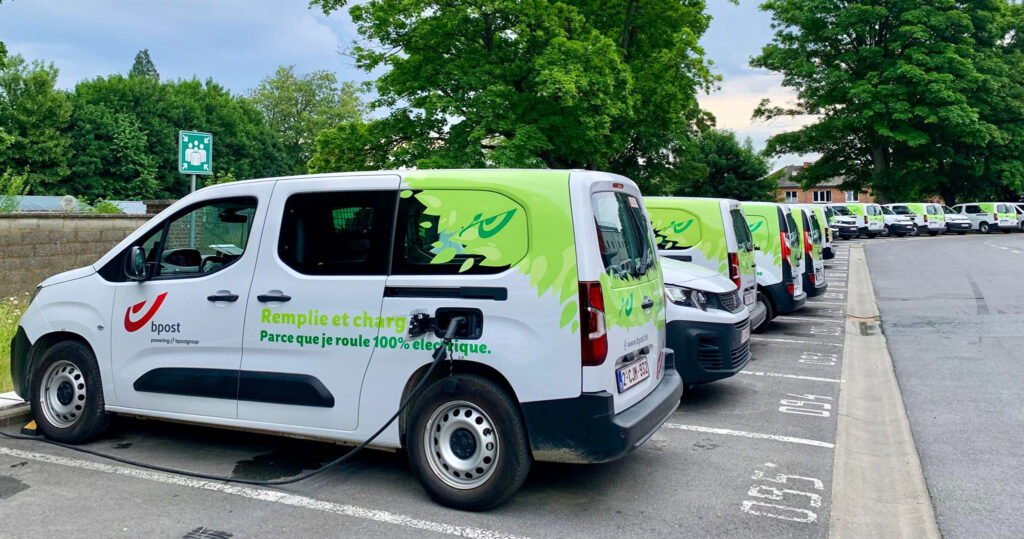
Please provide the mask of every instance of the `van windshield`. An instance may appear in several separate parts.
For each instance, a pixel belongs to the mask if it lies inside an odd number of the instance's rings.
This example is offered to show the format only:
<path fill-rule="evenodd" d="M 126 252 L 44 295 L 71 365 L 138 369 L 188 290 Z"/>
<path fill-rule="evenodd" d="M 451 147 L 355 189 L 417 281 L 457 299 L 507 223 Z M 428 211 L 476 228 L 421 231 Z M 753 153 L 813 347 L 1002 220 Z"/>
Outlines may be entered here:
<path fill-rule="evenodd" d="M 754 250 L 753 241 L 749 229 L 748 224 L 742 211 L 738 209 L 734 209 L 730 211 L 733 228 L 737 239 L 738 249 L 745 252 L 751 252 Z"/>
<path fill-rule="evenodd" d="M 883 205 L 882 210 L 883 214 L 887 215 L 902 214 L 899 212 L 894 210 L 884 206 Z"/>
<path fill-rule="evenodd" d="M 947 206 L 943 206 L 944 212 L 947 214 L 958 214 L 959 212 Z"/>
<path fill-rule="evenodd" d="M 638 277 L 645 275 L 654 262 L 654 250 L 650 238 L 649 227 L 636 198 L 627 194 L 611 192 L 600 192 L 592 194 L 592 203 L 601 257 L 607 273 L 615 277 Z"/>
<path fill-rule="evenodd" d="M 892 212 L 898 215 L 909 215 L 913 213 L 905 206 L 892 206 Z"/>
<path fill-rule="evenodd" d="M 840 215 L 852 215 L 850 211 L 845 207 L 843 206 L 833 206 L 835 207 L 831 207 L 834 212 Z"/>

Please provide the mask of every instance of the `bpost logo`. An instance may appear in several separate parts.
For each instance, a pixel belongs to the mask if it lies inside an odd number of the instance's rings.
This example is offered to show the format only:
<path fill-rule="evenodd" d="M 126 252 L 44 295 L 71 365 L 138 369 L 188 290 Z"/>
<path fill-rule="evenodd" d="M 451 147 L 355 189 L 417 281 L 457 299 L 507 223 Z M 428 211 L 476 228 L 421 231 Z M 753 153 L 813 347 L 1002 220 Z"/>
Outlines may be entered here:
<path fill-rule="evenodd" d="M 485 239 L 494 236 L 504 228 L 510 221 L 516 212 L 515 208 L 509 210 L 484 219 L 483 214 L 479 213 L 475 216 L 473 221 L 460 232 L 460 236 L 473 227 L 477 227 L 477 233 L 480 238 Z"/>
<path fill-rule="evenodd" d="M 127 332 L 134 332 L 145 326 L 153 317 L 159 309 L 167 295 L 167 292 L 158 295 L 148 310 L 137 320 L 133 320 L 133 315 L 137 315 L 145 306 L 147 302 L 143 301 L 129 307 L 126 311 L 124 319 L 124 326 Z M 154 323 L 152 330 L 157 333 L 170 332 L 173 330 L 180 330 L 180 323 L 176 324 L 158 324 Z"/>
<path fill-rule="evenodd" d="M 670 225 L 674 234 L 680 234 L 686 231 L 693 223 L 693 219 L 689 219 L 684 223 L 673 221 Z"/>

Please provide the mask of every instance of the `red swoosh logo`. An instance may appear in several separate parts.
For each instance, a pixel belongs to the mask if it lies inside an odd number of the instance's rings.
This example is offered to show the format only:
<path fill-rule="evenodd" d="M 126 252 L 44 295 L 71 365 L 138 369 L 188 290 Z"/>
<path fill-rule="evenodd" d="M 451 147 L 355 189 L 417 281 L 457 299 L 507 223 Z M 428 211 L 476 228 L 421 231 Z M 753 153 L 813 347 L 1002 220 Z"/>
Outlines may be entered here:
<path fill-rule="evenodd" d="M 146 325 L 155 314 L 162 304 L 168 292 L 164 292 L 158 296 L 148 311 L 137 321 L 131 320 L 130 314 L 137 314 L 145 305 L 147 301 L 143 301 L 132 306 L 127 309 L 125 314 L 124 323 L 125 329 L 129 332 L 134 332 Z"/>

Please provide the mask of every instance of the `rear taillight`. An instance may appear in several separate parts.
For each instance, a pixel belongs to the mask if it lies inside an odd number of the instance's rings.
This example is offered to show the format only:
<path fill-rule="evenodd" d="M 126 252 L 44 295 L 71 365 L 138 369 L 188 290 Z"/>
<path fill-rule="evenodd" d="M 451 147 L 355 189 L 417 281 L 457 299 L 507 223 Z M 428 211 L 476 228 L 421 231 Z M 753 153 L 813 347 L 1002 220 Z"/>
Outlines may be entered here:
<path fill-rule="evenodd" d="M 602 364 L 606 359 L 608 348 L 607 336 L 605 322 L 603 293 L 599 282 L 579 282 L 581 334 L 581 360 L 582 366 L 597 366 Z"/>
<path fill-rule="evenodd" d="M 812 285 L 815 284 L 815 275 L 814 273 L 810 273 L 808 274 L 809 278 L 809 281 Z"/>
<path fill-rule="evenodd" d="M 789 296 L 793 296 L 795 290 L 794 285 L 793 283 L 789 283 L 788 285 L 787 283 L 787 291 Z"/>
<path fill-rule="evenodd" d="M 805 230 L 804 234 L 804 252 L 809 255 L 812 251 L 812 246 L 809 235 Z"/>
<path fill-rule="evenodd" d="M 729 277 L 736 285 L 738 290 L 742 291 L 742 287 L 740 277 L 740 273 L 739 262 L 737 253 L 728 253 L 728 271 Z"/>
<path fill-rule="evenodd" d="M 924 223 L 928 223 L 928 217 L 926 213 L 924 216 L 923 214 L 923 221 Z"/>
<path fill-rule="evenodd" d="M 787 261 L 791 255 L 791 251 L 789 245 L 787 241 L 786 234 L 785 232 L 780 232 L 780 239 L 782 247 L 782 258 Z"/>
<path fill-rule="evenodd" d="M 862 218 L 864 218 L 864 224 L 867 224 L 868 222 L 868 218 L 866 215 Z"/>
<path fill-rule="evenodd" d="M 998 221 L 998 214 L 996 213 L 993 214 L 993 219 L 996 221 Z"/>

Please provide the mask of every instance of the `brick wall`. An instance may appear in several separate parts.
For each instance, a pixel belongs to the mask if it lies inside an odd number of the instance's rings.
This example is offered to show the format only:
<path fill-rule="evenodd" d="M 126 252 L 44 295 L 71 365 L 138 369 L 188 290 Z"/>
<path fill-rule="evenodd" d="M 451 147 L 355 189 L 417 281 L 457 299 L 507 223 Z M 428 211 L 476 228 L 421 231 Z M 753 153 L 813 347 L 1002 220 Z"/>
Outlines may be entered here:
<path fill-rule="evenodd" d="M 92 264 L 130 233 L 145 223 L 151 216 L 136 216 L 93 214 L 43 214 L 8 213 L 0 215 L 0 298 L 32 291 L 39 282 L 56 273 Z"/>
<path fill-rule="evenodd" d="M 800 188 L 790 187 L 785 188 L 780 188 L 780 198 L 779 202 L 785 202 L 786 193 L 796 191 L 798 199 L 797 202 L 803 204 L 810 204 L 815 203 L 814 196 L 814 192 L 831 192 L 831 203 L 842 203 L 846 202 L 845 191 L 832 187 L 820 187 L 804 190 Z M 875 198 L 868 192 L 860 192 L 857 202 L 866 203 L 873 203 Z M 829 202 L 828 199 L 819 202 L 825 203 Z M 828 195 L 818 195 L 822 197 Z"/>

